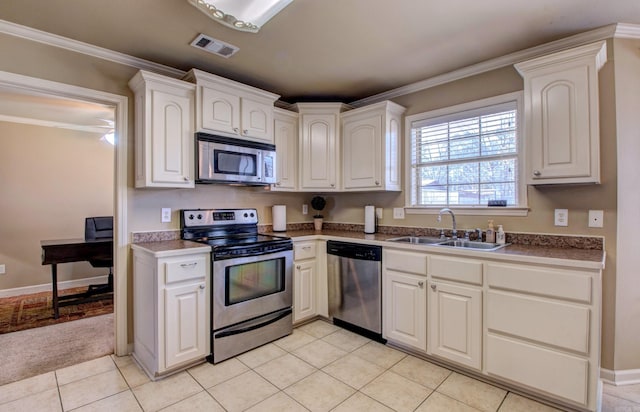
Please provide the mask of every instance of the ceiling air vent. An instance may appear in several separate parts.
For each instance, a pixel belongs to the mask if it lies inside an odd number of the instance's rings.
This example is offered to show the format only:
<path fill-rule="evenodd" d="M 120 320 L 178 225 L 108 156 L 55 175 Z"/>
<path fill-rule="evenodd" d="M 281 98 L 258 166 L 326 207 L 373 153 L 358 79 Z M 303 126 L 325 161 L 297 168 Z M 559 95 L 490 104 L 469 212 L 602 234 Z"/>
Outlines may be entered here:
<path fill-rule="evenodd" d="M 209 52 L 223 57 L 228 58 L 235 54 L 240 49 L 237 47 L 229 44 L 202 34 L 199 34 L 191 43 L 192 46 L 202 49 Z"/>

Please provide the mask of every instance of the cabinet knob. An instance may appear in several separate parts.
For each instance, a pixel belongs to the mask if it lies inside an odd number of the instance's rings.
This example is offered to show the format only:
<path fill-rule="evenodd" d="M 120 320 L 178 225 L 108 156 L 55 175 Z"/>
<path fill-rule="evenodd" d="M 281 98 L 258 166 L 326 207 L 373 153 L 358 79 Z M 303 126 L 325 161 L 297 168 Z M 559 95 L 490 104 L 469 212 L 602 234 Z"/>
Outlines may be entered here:
<path fill-rule="evenodd" d="M 332 183 L 330 185 L 332 188 L 336 186 L 334 185 L 336 184 Z"/>
<path fill-rule="evenodd" d="M 298 265 L 297 264 L 296 269 L 300 270 L 302 268 L 300 267 L 302 266 Z"/>
<path fill-rule="evenodd" d="M 423 281 L 419 281 L 418 284 L 418 285 L 421 289 L 422 287 L 423 289 L 424 283 Z"/>
<path fill-rule="evenodd" d="M 244 134 L 242 135 L 247 135 L 248 134 L 248 130 L 247 129 L 243 129 L 242 133 Z"/>
<path fill-rule="evenodd" d="M 189 181 L 189 178 L 185 177 L 183 177 L 184 181 L 187 182 Z"/>
<path fill-rule="evenodd" d="M 199 288 L 203 290 L 205 289 L 205 285 L 200 285 Z"/>
<path fill-rule="evenodd" d="M 379 181 L 375 181 L 375 185 L 378 186 L 380 185 L 380 182 Z"/>
<path fill-rule="evenodd" d="M 435 284 L 431 284 L 431 286 L 430 286 L 433 291 L 437 290 L 436 289 L 436 285 Z"/>
<path fill-rule="evenodd" d="M 534 176 L 541 176 L 541 172 L 538 170 L 534 170 L 533 173 Z"/>
<path fill-rule="evenodd" d="M 276 186 L 280 186 L 281 184 L 281 182 L 276 182 Z"/>
<path fill-rule="evenodd" d="M 233 128 L 234 133 L 237 133 L 235 134 L 239 133 L 239 128 L 235 127 L 237 128 Z"/>

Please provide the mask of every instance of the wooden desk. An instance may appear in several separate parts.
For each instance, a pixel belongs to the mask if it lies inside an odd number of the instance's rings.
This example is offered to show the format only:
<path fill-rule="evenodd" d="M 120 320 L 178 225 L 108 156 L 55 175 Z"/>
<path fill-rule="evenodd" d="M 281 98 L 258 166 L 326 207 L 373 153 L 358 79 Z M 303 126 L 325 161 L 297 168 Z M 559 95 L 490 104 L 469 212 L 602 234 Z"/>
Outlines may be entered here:
<path fill-rule="evenodd" d="M 112 259 L 113 255 L 113 238 L 106 238 L 104 239 L 91 240 L 79 239 L 45 240 L 41 241 L 42 253 L 42 265 L 52 264 L 51 265 L 54 318 L 59 319 L 59 308 L 61 299 L 69 300 L 68 304 L 75 303 L 69 299 L 76 299 L 87 296 L 83 294 L 67 295 L 60 299 L 58 296 L 57 279 L 57 264 L 82 261 L 86 261 L 96 259 Z"/>

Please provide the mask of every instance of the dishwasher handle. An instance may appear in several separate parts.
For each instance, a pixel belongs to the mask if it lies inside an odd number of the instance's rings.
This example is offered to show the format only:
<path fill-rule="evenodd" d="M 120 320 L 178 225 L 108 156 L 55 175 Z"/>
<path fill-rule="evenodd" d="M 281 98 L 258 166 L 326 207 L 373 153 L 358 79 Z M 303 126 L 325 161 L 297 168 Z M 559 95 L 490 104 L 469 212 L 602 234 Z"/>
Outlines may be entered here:
<path fill-rule="evenodd" d="M 353 259 L 372 261 L 382 261 L 382 247 L 373 245 L 361 244 L 336 241 L 327 241 L 327 254 Z"/>

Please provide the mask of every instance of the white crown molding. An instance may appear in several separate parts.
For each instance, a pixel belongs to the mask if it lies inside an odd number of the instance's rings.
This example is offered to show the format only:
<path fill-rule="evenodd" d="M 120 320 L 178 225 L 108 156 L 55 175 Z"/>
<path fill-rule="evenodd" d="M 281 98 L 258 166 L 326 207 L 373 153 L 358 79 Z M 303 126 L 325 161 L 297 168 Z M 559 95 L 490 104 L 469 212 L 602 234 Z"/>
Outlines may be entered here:
<path fill-rule="evenodd" d="M 350 106 L 358 107 L 406 95 L 447 83 L 512 65 L 519 62 L 574 47 L 614 37 L 640 38 L 640 25 L 616 23 L 541 45 L 519 51 L 455 70 L 441 75 L 436 76 L 349 103 Z"/>
<path fill-rule="evenodd" d="M 187 73 L 175 68 L 146 60 L 104 48 L 57 35 L 10 22 L 4 20 L 0 20 L 0 33 L 2 33 L 52 46 L 95 57 L 143 70 L 146 70 L 176 78 L 181 78 Z"/>
<path fill-rule="evenodd" d="M 640 25 L 621 23 L 617 23 L 614 38 L 623 38 L 640 39 Z"/>

